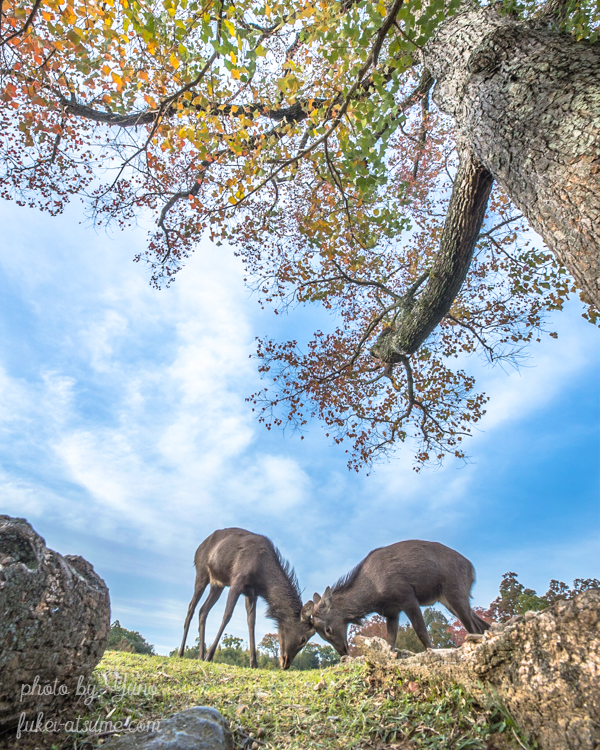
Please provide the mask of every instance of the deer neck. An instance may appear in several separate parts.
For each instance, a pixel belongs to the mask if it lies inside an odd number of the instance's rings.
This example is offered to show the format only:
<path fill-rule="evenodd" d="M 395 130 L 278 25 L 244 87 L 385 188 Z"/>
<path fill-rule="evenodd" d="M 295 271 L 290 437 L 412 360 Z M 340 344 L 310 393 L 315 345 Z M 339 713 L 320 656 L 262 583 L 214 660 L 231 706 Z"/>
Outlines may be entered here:
<path fill-rule="evenodd" d="M 278 571 L 278 573 L 268 577 L 265 594 L 264 597 L 268 605 L 268 616 L 273 619 L 278 623 L 291 621 L 300 618 L 302 604 L 297 592 L 283 571 Z"/>
<path fill-rule="evenodd" d="M 365 592 L 359 586 L 353 585 L 338 592 L 334 592 L 332 598 L 332 608 L 340 612 L 347 623 L 358 621 L 368 614 L 373 611 L 373 602 L 370 601 L 370 597 L 365 596 Z"/>

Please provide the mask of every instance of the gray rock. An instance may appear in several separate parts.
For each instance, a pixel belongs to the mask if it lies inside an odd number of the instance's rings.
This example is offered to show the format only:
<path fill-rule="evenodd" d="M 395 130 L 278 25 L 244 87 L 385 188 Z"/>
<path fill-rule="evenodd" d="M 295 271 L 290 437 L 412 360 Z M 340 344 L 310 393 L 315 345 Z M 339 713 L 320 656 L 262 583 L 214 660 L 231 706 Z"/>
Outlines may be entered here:
<path fill-rule="evenodd" d="M 136 732 L 118 737 L 103 746 L 107 750 L 234 750 L 234 745 L 232 736 L 226 721 L 218 711 L 212 708 L 203 706 L 197 706 L 178 713 L 164 720 L 159 720 L 159 727 L 154 731 L 146 733 Z"/>
<path fill-rule="evenodd" d="M 396 663 L 396 669 L 410 678 L 435 676 L 446 677 L 464 685 L 473 693 L 486 695 L 491 690 L 499 696 L 515 720 L 543 750 L 598 750 L 600 744 L 600 589 L 592 589 L 568 601 L 562 601 L 529 617 L 513 617 L 504 629 L 499 630 L 489 629 L 480 640 L 467 640 L 461 648 L 453 650 L 431 650 Z"/>
<path fill-rule="evenodd" d="M 110 628 L 110 604 L 107 586 L 85 559 L 75 556 L 63 556 L 46 548 L 44 540 L 32 528 L 26 520 L 0 514 L 0 726 L 10 726 L 17 723 L 23 712 L 28 716 L 42 711 L 49 719 L 77 697 L 77 684 L 87 685 L 89 676 L 100 659 L 107 645 Z"/>
<path fill-rule="evenodd" d="M 357 636 L 354 640 L 354 645 L 358 652 L 358 655 L 364 657 L 366 661 L 375 664 L 387 664 L 395 661 L 397 657 L 396 649 L 391 649 L 386 640 L 376 636 L 371 637 Z"/>

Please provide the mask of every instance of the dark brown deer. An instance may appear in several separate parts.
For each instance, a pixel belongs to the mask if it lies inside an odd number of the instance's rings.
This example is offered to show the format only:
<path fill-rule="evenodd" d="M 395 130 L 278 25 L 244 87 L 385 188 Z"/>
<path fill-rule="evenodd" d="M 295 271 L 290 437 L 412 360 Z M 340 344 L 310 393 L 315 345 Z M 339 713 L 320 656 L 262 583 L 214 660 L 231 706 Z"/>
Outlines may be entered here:
<path fill-rule="evenodd" d="M 199 659 L 212 660 L 223 632 L 232 615 L 239 596 L 245 595 L 249 632 L 251 667 L 257 667 L 255 636 L 256 602 L 259 596 L 265 599 L 268 605 L 267 616 L 277 622 L 280 647 L 280 664 L 283 669 L 288 669 L 296 655 L 315 632 L 310 616 L 310 607 L 303 608 L 297 579 L 293 570 L 268 538 L 239 528 L 231 528 L 216 531 L 201 543 L 195 554 L 196 579 L 194 593 L 188 609 L 179 656 L 183 655 L 191 618 L 206 588 L 210 583 L 210 591 L 199 612 Z M 224 616 L 217 636 L 205 656 L 205 623 L 209 612 L 227 585 L 229 590 Z"/>
<path fill-rule="evenodd" d="M 400 612 L 406 614 L 422 643 L 428 648 L 432 647 L 420 607 L 440 602 L 461 621 L 469 633 L 483 633 L 490 626 L 470 608 L 470 592 L 475 579 L 475 572 L 472 563 L 457 552 L 439 543 L 416 540 L 409 540 L 374 550 L 348 574 L 338 581 L 333 588 L 327 587 L 322 598 L 317 594 L 305 606 L 305 612 L 312 614 L 314 627 L 321 637 L 331 643 L 342 656 L 348 653 L 347 628 L 349 623 L 358 624 L 370 613 L 377 613 L 386 618 L 388 644 L 394 649 L 398 631 Z"/>

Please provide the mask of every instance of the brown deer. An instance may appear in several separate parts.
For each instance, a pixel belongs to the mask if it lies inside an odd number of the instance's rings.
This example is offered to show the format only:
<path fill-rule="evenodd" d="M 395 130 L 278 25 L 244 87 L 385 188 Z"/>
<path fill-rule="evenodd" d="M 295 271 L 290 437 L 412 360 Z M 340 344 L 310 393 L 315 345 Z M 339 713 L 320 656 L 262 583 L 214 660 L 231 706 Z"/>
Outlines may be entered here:
<path fill-rule="evenodd" d="M 280 664 L 283 670 L 289 668 L 294 658 L 315 632 L 309 613 L 310 607 L 302 606 L 298 582 L 294 571 L 267 537 L 237 528 L 217 530 L 201 543 L 195 554 L 196 579 L 194 593 L 188 609 L 179 656 L 183 656 L 191 618 L 206 588 L 210 583 L 210 591 L 199 612 L 199 658 L 211 661 L 223 632 L 232 615 L 239 596 L 245 595 L 249 634 L 251 667 L 257 667 L 255 636 L 256 602 L 259 596 L 265 599 L 268 605 L 267 616 L 277 622 L 280 647 Z M 205 655 L 205 625 L 207 616 L 226 586 L 230 588 L 222 622 L 216 638 Z"/>
<path fill-rule="evenodd" d="M 347 628 L 349 623 L 358 624 L 370 613 L 377 613 L 386 618 L 388 644 L 394 649 L 398 631 L 400 612 L 404 612 L 408 617 L 421 642 L 428 648 L 432 647 L 420 607 L 440 602 L 461 621 L 469 633 L 482 633 L 490 626 L 470 608 L 470 592 L 475 579 L 475 572 L 472 563 L 457 552 L 439 543 L 416 540 L 409 540 L 374 550 L 348 574 L 341 579 L 331 588 L 327 587 L 322 597 L 317 594 L 305 606 L 305 612 L 312 615 L 314 627 L 321 637 L 332 644 L 342 656 L 348 653 Z"/>

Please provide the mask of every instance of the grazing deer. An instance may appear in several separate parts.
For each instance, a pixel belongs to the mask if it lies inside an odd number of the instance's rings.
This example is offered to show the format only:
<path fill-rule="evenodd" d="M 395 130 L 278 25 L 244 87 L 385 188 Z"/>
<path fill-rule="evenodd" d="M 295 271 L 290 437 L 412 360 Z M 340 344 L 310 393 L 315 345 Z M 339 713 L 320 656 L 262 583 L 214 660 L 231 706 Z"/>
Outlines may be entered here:
<path fill-rule="evenodd" d="M 332 589 L 327 587 L 322 597 L 315 593 L 313 601 L 306 602 L 304 611 L 312 616 L 314 627 L 320 636 L 332 644 L 341 656 L 348 653 L 347 628 L 349 623 L 359 624 L 365 616 L 374 612 L 386 617 L 388 645 L 394 649 L 398 631 L 400 612 L 404 612 L 408 617 L 421 642 L 428 648 L 432 647 L 420 607 L 440 602 L 461 621 L 469 633 L 482 633 L 490 626 L 470 608 L 470 592 L 475 579 L 475 572 L 472 563 L 457 552 L 439 543 L 416 540 L 409 540 L 374 550 L 349 573 L 337 582 Z"/>
<path fill-rule="evenodd" d="M 183 639 L 178 656 L 183 655 L 191 618 L 206 588 L 210 583 L 210 591 L 199 612 L 199 658 L 211 661 L 223 632 L 231 617 L 239 596 L 245 595 L 249 632 L 251 667 L 257 667 L 255 636 L 256 602 L 259 595 L 268 602 L 267 616 L 277 622 L 280 647 L 280 667 L 288 669 L 294 658 L 315 632 L 307 606 L 302 607 L 298 582 L 294 571 L 267 537 L 237 528 L 217 530 L 201 543 L 195 554 L 196 579 L 194 591 L 185 622 Z M 205 655 L 205 625 L 207 616 L 227 585 L 230 589 L 222 622 L 216 638 Z"/>

